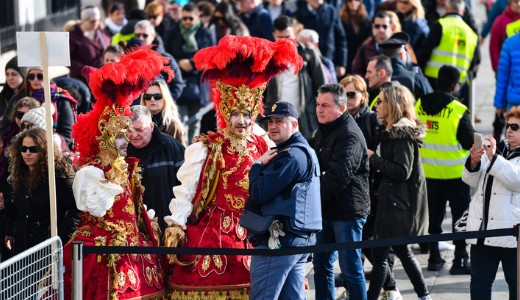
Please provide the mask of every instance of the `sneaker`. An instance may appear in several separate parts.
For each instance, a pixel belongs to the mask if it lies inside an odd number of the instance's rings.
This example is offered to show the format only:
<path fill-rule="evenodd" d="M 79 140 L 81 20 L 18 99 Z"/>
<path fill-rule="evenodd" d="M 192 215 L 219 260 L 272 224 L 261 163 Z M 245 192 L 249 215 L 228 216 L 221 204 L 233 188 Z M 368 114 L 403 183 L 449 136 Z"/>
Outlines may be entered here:
<path fill-rule="evenodd" d="M 446 261 L 443 259 L 442 258 L 440 262 L 431 262 L 429 261 L 427 266 L 427 270 L 430 271 L 440 271 L 443 267 Z"/>
<path fill-rule="evenodd" d="M 431 300 L 433 299 L 429 296 L 431 295 L 427 295 L 425 296 L 419 297 L 419 300 Z"/>
<path fill-rule="evenodd" d="M 456 258 L 453 260 L 453 264 L 450 270 L 450 274 L 453 275 L 467 275 L 471 274 L 471 266 L 468 258 Z"/>
<path fill-rule="evenodd" d="M 399 290 L 396 288 L 393 290 L 383 291 L 381 298 L 383 300 L 401 300 L 403 299 L 401 294 Z"/>

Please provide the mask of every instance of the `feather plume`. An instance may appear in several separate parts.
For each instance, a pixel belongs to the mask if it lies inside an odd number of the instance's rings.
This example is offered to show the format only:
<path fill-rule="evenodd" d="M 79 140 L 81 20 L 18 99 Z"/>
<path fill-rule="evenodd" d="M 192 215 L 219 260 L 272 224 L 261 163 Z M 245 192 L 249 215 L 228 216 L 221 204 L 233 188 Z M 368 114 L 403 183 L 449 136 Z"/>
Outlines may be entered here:
<path fill-rule="evenodd" d="M 131 116 L 129 105 L 142 93 L 148 88 L 153 80 L 162 72 L 167 74 L 169 82 L 174 76 L 173 70 L 168 66 L 169 60 L 147 46 L 136 49 L 123 55 L 120 61 L 115 63 L 109 63 L 98 69 L 91 67 L 85 67 L 82 71 L 83 75 L 87 78 L 91 90 L 97 101 L 90 112 L 84 115 L 79 115 L 77 120 L 72 129 L 72 135 L 76 143 L 76 148 L 80 153 L 80 163 L 83 163 L 85 159 L 96 156 L 99 151 L 99 147 L 96 138 L 100 133 L 98 126 L 99 120 L 107 106 L 115 105 L 125 108 L 125 115 Z"/>

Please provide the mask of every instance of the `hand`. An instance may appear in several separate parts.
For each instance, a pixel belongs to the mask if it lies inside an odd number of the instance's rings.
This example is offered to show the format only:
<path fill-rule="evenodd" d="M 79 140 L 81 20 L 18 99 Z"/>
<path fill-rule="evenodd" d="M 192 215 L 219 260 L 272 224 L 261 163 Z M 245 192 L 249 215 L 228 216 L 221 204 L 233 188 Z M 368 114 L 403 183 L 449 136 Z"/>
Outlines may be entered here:
<path fill-rule="evenodd" d="M 375 152 L 369 149 L 367 149 L 368 157 L 369 159 L 374 153 Z"/>
<path fill-rule="evenodd" d="M 7 249 L 11 251 L 12 251 L 14 242 L 14 238 L 11 236 L 6 235 L 4 239 L 5 244 Z"/>
<path fill-rule="evenodd" d="M 336 74 L 338 78 L 339 78 L 343 77 L 346 73 L 346 68 L 343 66 L 337 66 L 336 69 Z"/>
<path fill-rule="evenodd" d="M 186 236 L 184 231 L 181 226 L 177 224 L 173 224 L 165 229 L 164 238 L 164 243 L 165 247 L 176 247 L 180 245 L 178 244 L 184 245 L 186 241 Z M 167 258 L 169 263 L 172 264 L 178 264 L 178 261 L 175 254 L 167 254 Z"/>
<path fill-rule="evenodd" d="M 496 108 L 496 115 L 501 116 L 499 117 L 504 117 L 504 112 L 505 112 L 504 108 Z"/>
<path fill-rule="evenodd" d="M 480 149 L 475 148 L 475 145 L 473 145 L 470 150 L 470 163 L 471 169 L 475 170 L 477 166 L 480 161 L 483 154 L 485 150 L 484 151 L 484 147 L 483 147 Z"/>
<path fill-rule="evenodd" d="M 486 137 L 486 140 L 491 144 L 489 145 L 484 145 L 484 148 L 486 152 L 486 154 L 489 160 L 491 161 L 493 157 L 496 152 L 496 141 L 493 136 L 488 136 L 490 137 Z"/>
<path fill-rule="evenodd" d="M 262 163 L 262 165 L 265 165 L 271 161 L 278 153 L 276 149 L 272 149 L 274 150 L 269 150 L 266 152 L 259 158 L 256 160 Z"/>
<path fill-rule="evenodd" d="M 180 59 L 178 63 L 180 68 L 184 71 L 187 72 L 191 72 L 193 69 L 193 67 L 189 59 Z"/>

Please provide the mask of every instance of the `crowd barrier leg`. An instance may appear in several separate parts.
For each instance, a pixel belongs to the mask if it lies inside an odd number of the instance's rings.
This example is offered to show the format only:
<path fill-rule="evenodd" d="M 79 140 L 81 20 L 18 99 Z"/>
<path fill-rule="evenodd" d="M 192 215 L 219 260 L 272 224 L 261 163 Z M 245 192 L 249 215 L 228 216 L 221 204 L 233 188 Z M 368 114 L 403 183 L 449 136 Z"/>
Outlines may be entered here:
<path fill-rule="evenodd" d="M 83 278 L 82 280 L 83 268 L 83 242 L 73 242 L 72 247 L 72 275 L 73 273 L 72 280 L 72 300 L 82 300 L 82 286 Z"/>

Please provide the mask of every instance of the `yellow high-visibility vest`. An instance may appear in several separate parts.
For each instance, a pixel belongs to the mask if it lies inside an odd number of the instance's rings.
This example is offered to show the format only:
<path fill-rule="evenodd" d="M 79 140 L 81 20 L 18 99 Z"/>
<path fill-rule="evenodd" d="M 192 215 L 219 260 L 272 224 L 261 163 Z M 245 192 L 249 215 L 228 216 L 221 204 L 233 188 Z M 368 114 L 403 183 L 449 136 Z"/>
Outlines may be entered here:
<path fill-rule="evenodd" d="M 506 25 L 506 36 L 509 37 L 510 37 L 520 32 L 520 20 L 516 20 L 516 21 L 510 23 Z"/>
<path fill-rule="evenodd" d="M 434 115 L 429 115 L 423 110 L 420 98 L 416 103 L 415 107 L 418 118 L 427 125 L 428 129 L 424 140 L 423 147 L 419 150 L 426 179 L 452 179 L 461 178 L 465 162 L 468 155 L 469 151 L 462 148 L 457 138 L 457 132 L 461 118 L 468 109 L 468 108 L 457 100 L 452 101 L 438 113 Z"/>
<path fill-rule="evenodd" d="M 450 65 L 458 69 L 461 73 L 460 80 L 461 85 L 467 81 L 467 71 L 469 70 L 474 54 L 475 49 L 478 43 L 478 35 L 464 22 L 460 16 L 454 15 L 450 15 L 438 20 L 442 27 L 442 35 L 440 43 L 433 51 L 425 68 L 425 75 L 432 78 L 438 78 L 438 72 L 443 65 Z"/>

